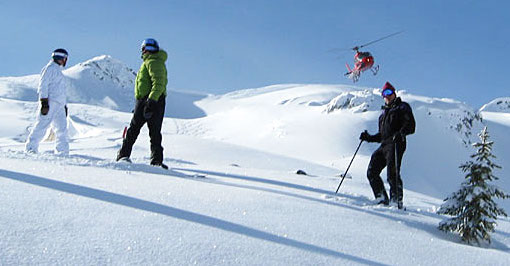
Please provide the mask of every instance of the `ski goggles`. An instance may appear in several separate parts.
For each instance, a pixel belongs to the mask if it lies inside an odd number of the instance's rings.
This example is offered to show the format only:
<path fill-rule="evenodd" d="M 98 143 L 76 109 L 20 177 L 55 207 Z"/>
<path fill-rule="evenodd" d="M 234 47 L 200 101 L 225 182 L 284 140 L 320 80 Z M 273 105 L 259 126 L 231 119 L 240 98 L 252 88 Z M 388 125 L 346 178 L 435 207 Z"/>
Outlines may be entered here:
<path fill-rule="evenodd" d="M 69 55 L 61 52 L 53 52 L 52 55 L 52 57 L 59 56 L 57 57 L 67 58 L 68 56 Z"/>
<path fill-rule="evenodd" d="M 381 94 L 383 97 L 387 97 L 395 93 L 394 92 L 394 91 L 390 89 L 384 89 Z"/>

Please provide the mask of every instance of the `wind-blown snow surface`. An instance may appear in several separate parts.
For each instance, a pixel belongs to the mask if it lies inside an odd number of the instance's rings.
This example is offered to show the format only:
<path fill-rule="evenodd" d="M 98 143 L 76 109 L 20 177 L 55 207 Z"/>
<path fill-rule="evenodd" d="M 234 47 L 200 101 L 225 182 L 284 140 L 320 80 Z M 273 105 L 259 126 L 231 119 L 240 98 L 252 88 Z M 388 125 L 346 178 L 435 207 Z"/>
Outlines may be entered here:
<path fill-rule="evenodd" d="M 76 98 L 69 97 L 71 149 L 70 157 L 57 157 L 51 151 L 54 143 L 44 142 L 38 155 L 27 155 L 21 150 L 37 110 L 36 97 L 37 75 L 14 78 L 0 78 L 0 201 L 0 264 L 162 264 L 185 265 L 190 264 L 323 265 L 372 264 L 506 265 L 510 258 L 510 222 L 508 218 L 499 219 L 492 245 L 480 248 L 462 244 L 457 236 L 442 233 L 435 228 L 442 218 L 435 213 L 443 198 L 457 189 L 464 176 L 457 167 L 475 151 L 469 145 L 484 124 L 488 125 L 498 163 L 505 168 L 496 173 L 501 179 L 497 184 L 510 193 L 507 168 L 510 143 L 506 137 L 510 126 L 508 114 L 494 110 L 478 112 L 458 101 L 413 95 L 401 90 L 397 93 L 413 107 L 417 122 L 417 133 L 409 137 L 403 168 L 406 212 L 390 208 L 372 206 L 372 196 L 365 174 L 370 155 L 377 144 L 363 144 L 350 170 L 354 178 L 345 180 L 338 195 L 333 194 L 339 182 L 337 174 L 343 172 L 359 142 L 357 138 L 362 130 L 376 131 L 381 102 L 377 89 L 338 85 L 280 85 L 240 91 L 218 96 L 170 91 L 167 99 L 172 105 L 163 126 L 165 161 L 171 167 L 169 171 L 149 166 L 148 131 L 143 129 L 132 155 L 133 164 L 115 163 L 113 159 L 120 145 L 122 130 L 131 118 L 132 88 L 123 76 L 90 74 L 98 69 L 110 69 L 106 73 L 117 73 L 103 63 L 116 61 L 108 57 L 99 57 L 67 69 L 73 87 L 82 89 L 79 84 L 97 84 Z M 293 174 L 299 169 L 309 172 L 307 176 Z M 116 70 L 123 71 L 122 63 L 116 62 Z M 501 202 L 508 212 L 509 202 Z M 111 85 L 99 88 L 102 81 Z"/>

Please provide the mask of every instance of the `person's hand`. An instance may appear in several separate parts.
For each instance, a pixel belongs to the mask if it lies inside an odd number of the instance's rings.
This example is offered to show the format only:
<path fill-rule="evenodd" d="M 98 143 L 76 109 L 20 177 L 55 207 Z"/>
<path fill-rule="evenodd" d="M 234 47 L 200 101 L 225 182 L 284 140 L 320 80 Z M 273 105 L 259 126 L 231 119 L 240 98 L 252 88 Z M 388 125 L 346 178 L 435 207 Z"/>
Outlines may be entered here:
<path fill-rule="evenodd" d="M 143 114 L 145 119 L 151 119 L 154 113 L 154 111 L 156 107 L 157 102 L 154 100 L 149 98 L 146 103 L 144 109 Z"/>
<path fill-rule="evenodd" d="M 40 109 L 41 115 L 47 115 L 49 111 L 49 103 L 48 98 L 42 98 L 40 99 L 41 105 L 41 111 Z"/>
<path fill-rule="evenodd" d="M 368 142 L 370 140 L 371 136 L 366 129 L 365 131 L 363 131 L 360 135 L 359 139 L 363 141 L 367 141 Z"/>

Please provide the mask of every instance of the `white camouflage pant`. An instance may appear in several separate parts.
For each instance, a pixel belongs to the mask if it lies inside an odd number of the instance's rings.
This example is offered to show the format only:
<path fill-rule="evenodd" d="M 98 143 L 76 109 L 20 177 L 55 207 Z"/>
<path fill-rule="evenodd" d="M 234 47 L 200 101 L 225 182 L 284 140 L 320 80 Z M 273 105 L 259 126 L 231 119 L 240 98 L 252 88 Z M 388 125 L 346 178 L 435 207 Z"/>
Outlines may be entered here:
<path fill-rule="evenodd" d="M 38 152 L 38 148 L 40 143 L 44 137 L 49 126 L 51 125 L 55 131 L 56 141 L 55 153 L 62 155 L 69 155 L 69 144 L 67 126 L 67 118 L 65 113 L 65 109 L 64 105 L 54 102 L 49 102 L 50 107 L 47 115 L 43 115 L 39 112 L 34 126 L 31 132 L 28 137 L 25 148 L 27 150 L 25 151 Z"/>

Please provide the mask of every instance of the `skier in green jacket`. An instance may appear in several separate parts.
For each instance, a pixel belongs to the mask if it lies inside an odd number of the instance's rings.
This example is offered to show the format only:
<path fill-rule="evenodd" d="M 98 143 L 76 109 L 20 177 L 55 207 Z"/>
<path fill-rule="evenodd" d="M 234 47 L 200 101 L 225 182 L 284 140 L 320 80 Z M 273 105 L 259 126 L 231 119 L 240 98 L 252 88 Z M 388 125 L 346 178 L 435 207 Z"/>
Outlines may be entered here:
<path fill-rule="evenodd" d="M 142 56 L 143 62 L 136 77 L 135 90 L 135 94 L 136 102 L 133 116 L 123 142 L 122 146 L 117 155 L 117 161 L 122 160 L 130 161 L 131 151 L 143 125 L 147 123 L 149 131 L 151 146 L 151 165 L 167 168 L 163 161 L 163 148 L 161 145 L 162 139 L 161 130 L 165 109 L 165 105 L 167 78 L 167 70 L 165 64 L 167 57 L 167 53 L 160 49 L 156 40 L 150 38 L 144 40 L 142 44 Z"/>

